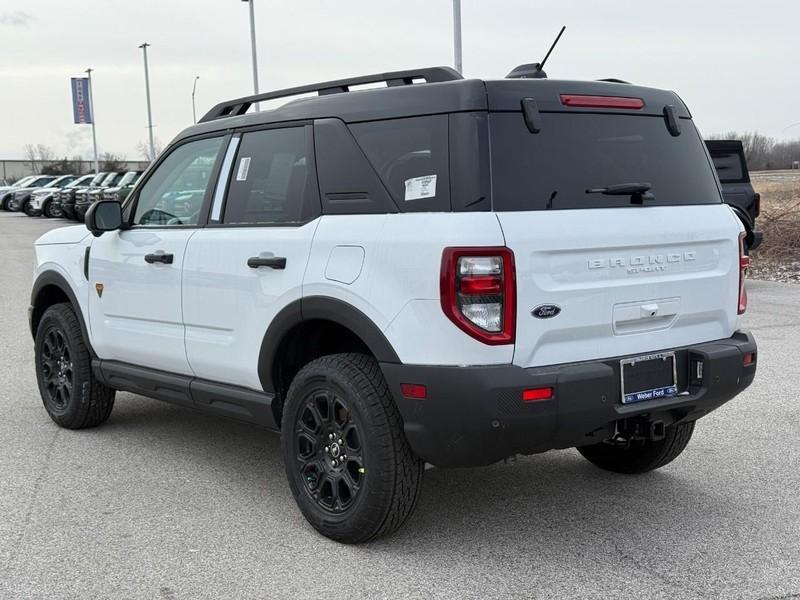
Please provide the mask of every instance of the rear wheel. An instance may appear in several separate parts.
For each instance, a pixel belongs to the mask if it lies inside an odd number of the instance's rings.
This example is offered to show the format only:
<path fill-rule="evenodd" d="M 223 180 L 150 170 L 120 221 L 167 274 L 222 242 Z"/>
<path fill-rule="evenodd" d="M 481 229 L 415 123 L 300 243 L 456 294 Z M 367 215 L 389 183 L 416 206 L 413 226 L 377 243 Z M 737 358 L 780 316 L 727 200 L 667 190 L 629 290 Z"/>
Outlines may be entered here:
<path fill-rule="evenodd" d="M 52 306 L 46 310 L 38 326 L 35 341 L 35 361 L 39 388 L 44 406 L 53 421 L 64 428 L 77 429 L 96 426 L 107 420 L 113 408 L 115 391 L 96 380 L 91 370 L 91 358 L 75 313 L 69 304 L 61 303 Z"/>
<path fill-rule="evenodd" d="M 609 471 L 626 474 L 640 474 L 660 468 L 675 459 L 686 447 L 693 433 L 695 422 L 677 424 L 666 429 L 664 438 L 656 441 L 650 440 L 632 440 L 625 444 L 606 442 L 576 448 L 584 457 L 596 466 Z"/>
<path fill-rule="evenodd" d="M 412 452 L 405 438 L 401 419 L 379 367 L 373 358 L 358 354 L 339 354 L 322 357 L 307 364 L 295 377 L 288 392 L 282 426 L 282 449 L 289 483 L 300 510 L 312 526 L 325 536 L 344 543 L 360 543 L 391 533 L 401 527 L 413 511 L 420 494 L 424 465 Z"/>

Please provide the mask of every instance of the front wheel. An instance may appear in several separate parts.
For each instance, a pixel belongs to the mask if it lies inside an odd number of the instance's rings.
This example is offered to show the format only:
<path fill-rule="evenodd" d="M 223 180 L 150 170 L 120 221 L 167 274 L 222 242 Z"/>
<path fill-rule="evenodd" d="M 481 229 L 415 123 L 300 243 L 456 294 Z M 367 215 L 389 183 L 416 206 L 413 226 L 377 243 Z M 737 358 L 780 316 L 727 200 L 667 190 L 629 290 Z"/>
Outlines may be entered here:
<path fill-rule="evenodd" d="M 307 364 L 295 377 L 288 392 L 282 424 L 282 449 L 288 480 L 298 506 L 311 525 L 322 534 L 339 542 L 360 543 L 391 533 L 401 527 L 413 511 L 420 494 L 424 463 L 412 453 L 403 431 L 402 421 L 377 363 L 373 358 L 358 354 L 339 354 L 321 357 Z"/>
<path fill-rule="evenodd" d="M 42 213 L 45 217 L 49 218 L 53 218 L 61 216 L 61 211 L 56 206 L 52 200 L 45 203 L 42 209 Z"/>
<path fill-rule="evenodd" d="M 35 340 L 35 359 L 37 380 L 44 407 L 53 421 L 64 428 L 77 429 L 96 426 L 107 420 L 113 408 L 115 391 L 96 380 L 91 369 L 91 359 L 88 348 L 83 338 L 79 322 L 71 306 L 65 303 L 50 306 L 43 315 L 37 329 Z"/>
<path fill-rule="evenodd" d="M 656 441 L 650 440 L 632 440 L 625 444 L 618 444 L 610 441 L 576 448 L 582 455 L 597 467 L 613 472 L 627 474 L 639 474 L 654 470 L 666 465 L 683 452 L 692 436 L 695 422 L 686 422 L 666 428 L 664 438 Z"/>
<path fill-rule="evenodd" d="M 40 214 L 38 211 L 34 210 L 32 204 L 30 200 L 26 200 L 24 204 L 22 209 L 24 213 L 28 216 L 32 217 L 37 216 Z"/>

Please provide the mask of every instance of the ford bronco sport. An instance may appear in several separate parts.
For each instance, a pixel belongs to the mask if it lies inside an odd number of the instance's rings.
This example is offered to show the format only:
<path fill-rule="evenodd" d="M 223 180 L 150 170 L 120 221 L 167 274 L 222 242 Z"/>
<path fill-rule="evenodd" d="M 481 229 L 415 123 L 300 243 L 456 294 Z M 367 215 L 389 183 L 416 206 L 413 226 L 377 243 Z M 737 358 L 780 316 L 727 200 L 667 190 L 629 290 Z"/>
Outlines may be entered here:
<path fill-rule="evenodd" d="M 664 466 L 684 451 L 697 421 L 751 385 L 756 369 L 756 343 L 738 324 L 747 304 L 742 224 L 722 200 L 709 155 L 685 105 L 674 93 L 621 83 L 516 78 L 499 80 L 463 79 L 450 68 L 431 68 L 322 83 L 223 102 L 176 138 L 123 202 L 98 201 L 86 213 L 86 225 L 53 230 L 38 239 L 30 314 L 38 382 L 45 409 L 60 427 L 94 427 L 108 419 L 119 389 L 280 430 L 286 473 L 301 512 L 318 531 L 340 542 L 362 542 L 392 532 L 405 522 L 418 502 L 425 462 L 442 467 L 486 465 L 510 456 L 573 447 L 602 470 L 637 474 Z M 253 103 L 306 94 L 275 109 L 247 113 Z"/>

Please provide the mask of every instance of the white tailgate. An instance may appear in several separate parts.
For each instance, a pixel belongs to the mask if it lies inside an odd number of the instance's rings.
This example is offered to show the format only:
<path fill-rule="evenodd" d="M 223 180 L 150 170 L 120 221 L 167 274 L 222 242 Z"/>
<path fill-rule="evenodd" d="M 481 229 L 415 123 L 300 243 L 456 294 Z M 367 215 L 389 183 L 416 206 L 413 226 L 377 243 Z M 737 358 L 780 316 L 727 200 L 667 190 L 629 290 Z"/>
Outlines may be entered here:
<path fill-rule="evenodd" d="M 739 223 L 726 204 L 719 205 L 642 207 L 497 213 L 508 246 L 515 254 L 517 285 L 517 327 L 514 363 L 523 366 L 541 366 L 636 354 L 730 337 L 737 325 Z M 552 318 L 534 318 L 531 310 L 543 304 L 557 305 L 562 311 Z"/>

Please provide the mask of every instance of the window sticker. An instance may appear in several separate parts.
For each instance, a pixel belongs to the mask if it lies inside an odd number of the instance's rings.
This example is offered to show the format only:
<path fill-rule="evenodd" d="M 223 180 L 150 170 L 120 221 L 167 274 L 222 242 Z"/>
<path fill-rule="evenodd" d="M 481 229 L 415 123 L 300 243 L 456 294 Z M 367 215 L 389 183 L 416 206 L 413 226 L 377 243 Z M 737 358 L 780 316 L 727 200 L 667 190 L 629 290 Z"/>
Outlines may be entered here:
<path fill-rule="evenodd" d="M 237 181 L 246 181 L 248 173 L 251 160 L 251 157 L 243 157 L 240 162 L 237 172 L 237 176 L 236 177 Z"/>
<path fill-rule="evenodd" d="M 432 175 L 417 177 L 405 180 L 405 195 L 404 200 L 407 201 L 434 197 L 436 193 L 436 185 L 437 175 Z"/>

